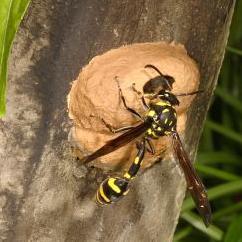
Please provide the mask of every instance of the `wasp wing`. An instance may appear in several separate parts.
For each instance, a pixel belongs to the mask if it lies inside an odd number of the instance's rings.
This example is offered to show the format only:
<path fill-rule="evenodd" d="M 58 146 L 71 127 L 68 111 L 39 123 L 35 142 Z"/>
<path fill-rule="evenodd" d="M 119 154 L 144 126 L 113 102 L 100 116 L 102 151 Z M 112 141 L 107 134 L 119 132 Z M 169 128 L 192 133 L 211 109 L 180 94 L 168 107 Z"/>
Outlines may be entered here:
<path fill-rule="evenodd" d="M 202 217 L 204 222 L 206 226 L 210 226 L 209 225 L 211 221 L 211 209 L 206 191 L 206 190 L 201 180 L 197 174 L 187 154 L 184 149 L 183 145 L 177 132 L 172 133 L 173 146 L 174 150 L 180 165 L 182 167 L 186 180 L 189 192 L 190 192 L 192 197 L 195 202 L 198 211 Z"/>
<path fill-rule="evenodd" d="M 103 146 L 90 155 L 83 158 L 81 161 L 85 163 L 90 162 L 100 157 L 108 154 L 124 146 L 138 137 L 142 134 L 151 126 L 151 122 L 147 121 L 144 122 L 138 125 L 133 128 L 117 137 L 111 140 L 107 141 L 107 143 Z"/>

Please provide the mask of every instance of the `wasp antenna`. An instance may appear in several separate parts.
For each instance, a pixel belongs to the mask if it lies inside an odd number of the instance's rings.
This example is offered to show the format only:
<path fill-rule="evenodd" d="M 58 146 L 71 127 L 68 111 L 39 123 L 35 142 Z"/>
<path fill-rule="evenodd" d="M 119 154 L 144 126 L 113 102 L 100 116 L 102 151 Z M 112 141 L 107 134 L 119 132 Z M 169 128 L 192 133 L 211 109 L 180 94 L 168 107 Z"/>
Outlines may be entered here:
<path fill-rule="evenodd" d="M 197 94 L 202 93 L 205 91 L 203 90 L 200 90 L 192 92 L 188 93 L 176 94 L 173 95 L 178 96 L 186 96 L 193 95 Z"/>
<path fill-rule="evenodd" d="M 149 64 L 147 64 L 147 66 L 146 64 L 144 68 L 151 68 L 157 71 L 160 75 L 161 76 L 163 77 L 164 76 L 158 68 L 153 65 Z"/>

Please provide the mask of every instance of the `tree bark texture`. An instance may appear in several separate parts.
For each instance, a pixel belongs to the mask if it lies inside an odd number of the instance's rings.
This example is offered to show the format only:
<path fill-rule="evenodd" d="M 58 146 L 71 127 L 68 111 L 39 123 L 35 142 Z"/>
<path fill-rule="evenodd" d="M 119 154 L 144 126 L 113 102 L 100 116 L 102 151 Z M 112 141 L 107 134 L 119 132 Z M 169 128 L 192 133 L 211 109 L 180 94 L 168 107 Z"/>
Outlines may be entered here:
<path fill-rule="evenodd" d="M 201 88 L 207 91 L 198 97 L 191 108 L 187 126 L 185 146 L 193 158 L 211 96 L 215 86 L 223 58 L 235 1 L 231 0 L 188 0 L 184 1 L 166 0 L 124 0 L 120 1 L 88 0 L 33 0 L 15 41 L 9 66 L 8 100 L 7 105 L 8 109 L 6 117 L 1 121 L 0 173 L 0 241 L 7 241 L 129 241 L 157 241 L 168 242 L 172 240 L 185 191 L 185 182 L 178 166 L 174 161 L 164 161 L 154 166 L 137 179 L 131 193 L 119 203 L 103 208 L 98 207 L 92 200 L 99 181 L 100 170 L 82 167 L 78 167 L 72 155 L 67 140 L 69 125 L 66 109 L 66 96 L 70 88 L 70 82 L 76 78 L 81 68 L 89 62 L 91 58 L 108 50 L 125 44 L 162 41 L 175 41 L 185 45 L 190 56 L 196 60 L 201 72 Z"/>

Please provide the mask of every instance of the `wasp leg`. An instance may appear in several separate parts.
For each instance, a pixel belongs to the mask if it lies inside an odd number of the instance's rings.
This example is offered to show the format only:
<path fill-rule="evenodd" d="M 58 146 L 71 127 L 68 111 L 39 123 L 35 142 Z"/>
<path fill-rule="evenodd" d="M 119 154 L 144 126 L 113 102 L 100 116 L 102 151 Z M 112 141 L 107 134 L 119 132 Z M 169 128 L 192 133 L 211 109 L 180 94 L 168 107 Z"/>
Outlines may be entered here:
<path fill-rule="evenodd" d="M 147 146 L 148 144 L 147 151 L 150 152 L 153 156 L 155 153 L 155 148 L 151 140 L 147 138 L 146 137 Z"/>
<path fill-rule="evenodd" d="M 137 144 L 138 152 L 135 158 L 128 171 L 124 174 L 124 178 L 128 180 L 129 180 L 135 177 L 137 174 L 141 166 L 141 164 L 143 160 L 145 152 L 145 148 L 146 140 L 144 139 L 139 143 Z"/>
<path fill-rule="evenodd" d="M 135 127 L 136 126 L 130 126 L 132 125 L 123 127 L 120 128 L 117 128 L 117 129 L 113 127 L 113 126 L 109 124 L 102 118 L 101 119 L 104 124 L 109 130 L 109 131 L 113 133 L 117 133 L 129 130 Z"/>
<path fill-rule="evenodd" d="M 122 101 L 125 108 L 130 112 L 137 118 L 142 121 L 144 121 L 142 117 L 138 112 L 131 108 L 127 106 L 126 101 L 122 92 L 122 90 L 119 84 L 118 78 L 116 75 L 115 79 L 117 83 L 119 91 L 120 96 Z"/>
<path fill-rule="evenodd" d="M 144 109 L 147 110 L 150 108 L 148 104 L 147 104 L 145 100 L 144 95 L 142 95 L 142 93 L 135 88 L 135 83 L 133 83 L 132 86 L 133 91 L 137 93 L 141 100 L 143 105 Z"/>

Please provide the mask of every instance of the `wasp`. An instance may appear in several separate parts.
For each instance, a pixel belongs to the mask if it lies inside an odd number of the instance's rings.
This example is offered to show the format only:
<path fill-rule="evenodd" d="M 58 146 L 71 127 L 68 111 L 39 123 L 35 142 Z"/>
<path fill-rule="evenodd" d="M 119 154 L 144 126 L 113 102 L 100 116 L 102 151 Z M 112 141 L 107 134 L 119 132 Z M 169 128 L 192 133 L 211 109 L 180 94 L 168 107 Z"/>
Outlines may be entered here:
<path fill-rule="evenodd" d="M 140 141 L 137 144 L 137 154 L 128 170 L 121 176 L 117 176 L 109 177 L 102 182 L 97 190 L 96 197 L 97 202 L 101 204 L 109 204 L 117 201 L 128 193 L 131 180 L 136 176 L 140 168 L 146 151 L 154 154 L 155 152 L 152 142 L 153 139 L 157 139 L 163 136 L 170 136 L 175 155 L 184 173 L 188 189 L 196 205 L 197 209 L 207 227 L 211 221 L 211 209 L 205 187 L 196 172 L 186 152 L 176 129 L 177 123 L 177 114 L 174 107 L 180 104 L 177 96 L 183 96 L 194 95 L 202 91 L 197 91 L 189 93 L 175 95 L 171 92 L 173 82 L 175 81 L 173 77 L 164 75 L 153 65 L 149 64 L 144 67 L 147 68 L 153 68 L 159 75 L 149 81 L 149 85 L 144 86 L 144 89 L 153 92 L 155 88 L 161 84 L 162 88 L 158 92 L 149 94 L 150 103 L 147 104 L 143 95 L 133 87 L 133 90 L 137 92 L 141 97 L 142 104 L 146 110 L 146 114 L 144 116 L 140 115 L 137 111 L 127 106 L 126 102 L 117 78 L 116 78 L 121 99 L 125 108 L 141 121 L 137 125 L 124 127 L 116 129 L 102 120 L 108 129 L 114 133 L 123 132 L 122 134 L 106 143 L 100 148 L 93 153 L 83 158 L 81 162 L 89 162 L 114 151 L 140 137 Z"/>

